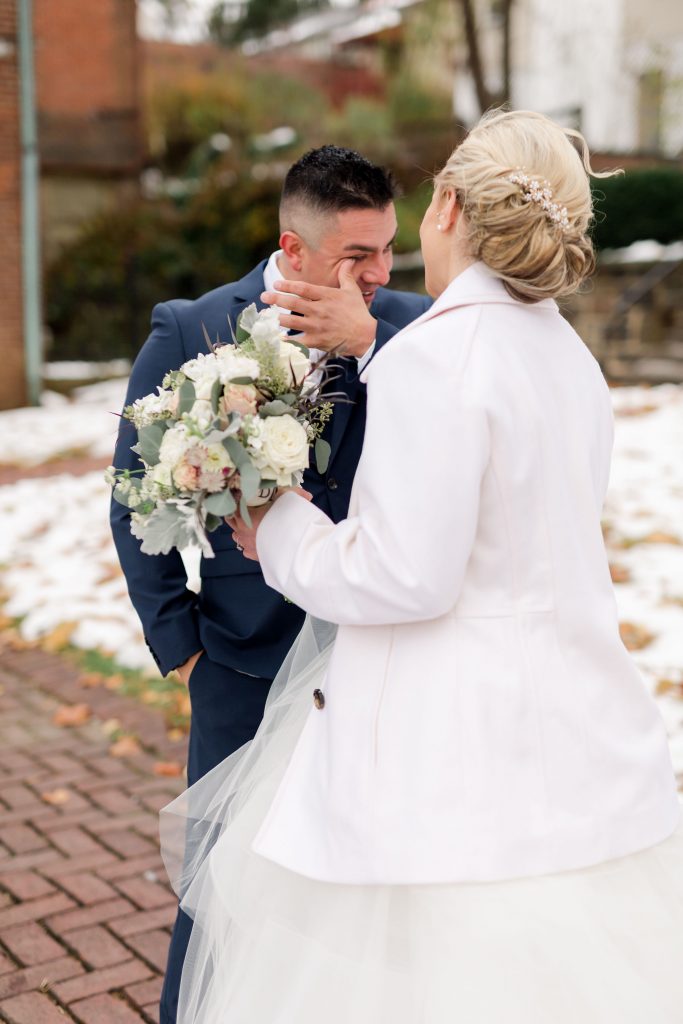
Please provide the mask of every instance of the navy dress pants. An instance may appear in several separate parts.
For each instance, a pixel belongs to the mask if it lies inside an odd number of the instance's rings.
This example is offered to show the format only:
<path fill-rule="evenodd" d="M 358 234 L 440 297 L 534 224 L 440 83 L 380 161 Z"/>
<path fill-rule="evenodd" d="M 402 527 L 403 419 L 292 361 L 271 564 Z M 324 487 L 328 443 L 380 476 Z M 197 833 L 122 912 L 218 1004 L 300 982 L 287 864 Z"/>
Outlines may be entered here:
<path fill-rule="evenodd" d="M 206 654 L 202 654 L 192 672 L 189 685 L 192 707 L 192 713 L 188 757 L 188 784 L 194 783 L 255 735 L 262 718 L 266 700 L 272 681 L 243 674 L 210 660 Z M 165 977 L 160 1002 L 160 1024 L 176 1024 L 179 990 L 183 964 L 192 929 L 192 920 L 179 909 L 172 934 Z"/>

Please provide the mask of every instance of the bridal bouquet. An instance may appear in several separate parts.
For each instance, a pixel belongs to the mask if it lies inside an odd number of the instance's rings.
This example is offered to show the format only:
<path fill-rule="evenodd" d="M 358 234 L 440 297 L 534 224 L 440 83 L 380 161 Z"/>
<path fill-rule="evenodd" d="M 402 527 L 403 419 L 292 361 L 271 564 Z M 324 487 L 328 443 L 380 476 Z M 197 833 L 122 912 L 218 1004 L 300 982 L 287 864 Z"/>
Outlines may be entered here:
<path fill-rule="evenodd" d="M 320 363 L 312 365 L 306 348 L 289 339 L 279 323 L 276 309 L 257 310 L 252 304 L 240 315 L 232 343 L 212 345 L 205 331 L 209 351 L 183 364 L 179 370 L 168 373 L 158 391 L 135 401 L 122 413 L 137 429 L 138 443 L 131 449 L 139 455 L 145 469 L 119 471 L 110 466 L 106 475 L 117 501 L 131 509 L 131 532 L 142 541 L 141 551 L 152 556 L 197 543 L 207 559 L 214 556 L 207 535 L 221 525 L 223 518 L 238 512 L 249 523 L 249 508 L 268 501 L 276 488 L 299 485 L 314 445 L 318 471 L 325 472 L 330 446 L 319 437 L 333 409 L 329 399 L 321 397 Z"/>

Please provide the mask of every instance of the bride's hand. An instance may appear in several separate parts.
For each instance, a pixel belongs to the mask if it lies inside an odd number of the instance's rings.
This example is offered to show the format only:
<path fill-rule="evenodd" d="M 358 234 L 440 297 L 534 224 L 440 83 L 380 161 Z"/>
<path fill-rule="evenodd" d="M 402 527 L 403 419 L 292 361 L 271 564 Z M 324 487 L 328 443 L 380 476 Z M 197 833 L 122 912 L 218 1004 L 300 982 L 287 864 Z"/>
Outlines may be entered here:
<path fill-rule="evenodd" d="M 307 501 L 312 501 L 312 494 L 300 487 L 295 488 L 278 488 L 272 501 L 264 505 L 254 507 L 249 510 L 252 525 L 248 526 L 240 516 L 226 517 L 226 521 L 233 531 L 232 537 L 237 547 L 247 559 L 259 561 L 256 546 L 256 536 L 260 524 L 274 502 L 283 494 L 292 492 L 304 497 Z"/>

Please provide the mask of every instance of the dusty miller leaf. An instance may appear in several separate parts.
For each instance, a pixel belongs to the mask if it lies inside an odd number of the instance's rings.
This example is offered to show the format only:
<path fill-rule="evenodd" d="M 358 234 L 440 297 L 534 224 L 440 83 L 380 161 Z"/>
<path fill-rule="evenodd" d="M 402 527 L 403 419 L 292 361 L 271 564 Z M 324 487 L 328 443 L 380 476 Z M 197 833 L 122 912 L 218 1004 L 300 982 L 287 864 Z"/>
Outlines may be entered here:
<path fill-rule="evenodd" d="M 176 505 L 166 504 L 158 507 L 145 519 L 144 523 L 131 522 L 131 533 L 141 541 L 141 551 L 148 555 L 168 554 L 174 548 L 180 550 L 187 546 L 195 540 L 195 535 L 190 518 L 178 509 Z"/>

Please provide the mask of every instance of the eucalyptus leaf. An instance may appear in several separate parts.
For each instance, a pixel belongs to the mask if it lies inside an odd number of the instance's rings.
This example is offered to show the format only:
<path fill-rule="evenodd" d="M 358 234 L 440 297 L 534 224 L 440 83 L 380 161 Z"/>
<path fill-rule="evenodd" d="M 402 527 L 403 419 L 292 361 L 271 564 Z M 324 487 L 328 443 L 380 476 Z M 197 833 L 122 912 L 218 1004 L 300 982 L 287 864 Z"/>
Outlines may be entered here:
<path fill-rule="evenodd" d="M 208 513 L 206 517 L 206 521 L 205 525 L 207 533 L 212 533 L 223 524 L 223 517 Z"/>
<path fill-rule="evenodd" d="M 240 472 L 241 489 L 244 496 L 247 501 L 252 500 L 257 494 L 261 486 L 261 479 L 259 471 L 250 463 L 246 463 L 241 467 Z"/>
<path fill-rule="evenodd" d="M 259 409 L 259 413 L 262 418 L 273 416 L 291 415 L 296 416 L 295 412 L 289 404 L 279 398 L 265 403 Z"/>
<path fill-rule="evenodd" d="M 141 428 L 138 432 L 138 444 L 136 447 L 141 458 L 149 466 L 154 466 L 158 464 L 160 447 L 166 428 L 159 423 L 153 423 Z"/>
<path fill-rule="evenodd" d="M 319 473 L 324 474 L 328 469 L 331 453 L 331 445 L 325 440 L 319 437 L 315 443 L 314 453 L 315 455 L 316 467 Z"/>
<path fill-rule="evenodd" d="M 180 417 L 184 414 L 190 412 L 196 399 L 195 384 L 189 379 L 184 381 L 179 390 L 178 394 L 179 398 L 177 412 L 177 416 Z"/>
<path fill-rule="evenodd" d="M 243 376 L 239 377 L 230 378 L 229 383 L 235 385 L 253 385 L 255 380 L 251 377 Z"/>
<path fill-rule="evenodd" d="M 234 498 L 230 491 L 226 489 L 208 496 L 204 502 L 204 507 L 207 512 L 215 516 L 223 517 L 232 515 L 236 510 L 237 506 Z"/>
<path fill-rule="evenodd" d="M 297 340 L 296 336 L 288 335 L 285 340 L 290 344 L 301 350 L 307 358 L 310 357 L 310 349 L 306 345 L 301 342 Z"/>
<path fill-rule="evenodd" d="M 246 499 L 243 496 L 240 501 L 240 516 L 249 528 L 252 526 L 252 522 L 249 510 Z"/>
<path fill-rule="evenodd" d="M 129 490 L 120 488 L 122 487 L 118 483 L 113 492 L 113 496 L 116 501 L 126 507 L 130 508 L 129 494 L 130 494 Z"/>
<path fill-rule="evenodd" d="M 225 437 L 222 442 L 232 461 L 237 468 L 241 470 L 243 466 L 247 464 L 251 465 L 251 461 L 249 455 L 236 438 L 232 437 Z"/>

